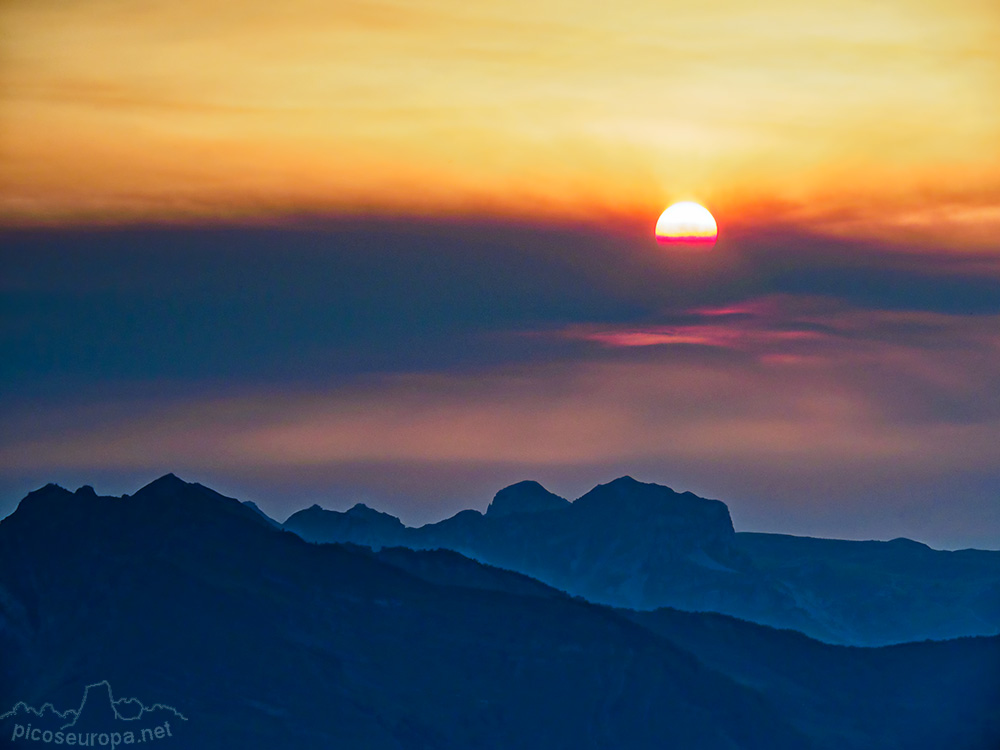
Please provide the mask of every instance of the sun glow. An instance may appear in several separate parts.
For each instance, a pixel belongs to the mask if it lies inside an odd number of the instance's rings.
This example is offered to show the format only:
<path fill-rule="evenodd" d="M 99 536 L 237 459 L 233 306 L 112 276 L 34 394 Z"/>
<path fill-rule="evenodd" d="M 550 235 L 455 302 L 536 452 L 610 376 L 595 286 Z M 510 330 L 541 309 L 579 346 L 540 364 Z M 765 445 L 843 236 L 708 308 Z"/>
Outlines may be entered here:
<path fill-rule="evenodd" d="M 697 203 L 685 201 L 671 205 L 660 215 L 655 228 L 655 235 L 658 242 L 665 244 L 690 244 L 710 248 L 716 242 L 718 235 L 717 223 L 709 211 Z"/>

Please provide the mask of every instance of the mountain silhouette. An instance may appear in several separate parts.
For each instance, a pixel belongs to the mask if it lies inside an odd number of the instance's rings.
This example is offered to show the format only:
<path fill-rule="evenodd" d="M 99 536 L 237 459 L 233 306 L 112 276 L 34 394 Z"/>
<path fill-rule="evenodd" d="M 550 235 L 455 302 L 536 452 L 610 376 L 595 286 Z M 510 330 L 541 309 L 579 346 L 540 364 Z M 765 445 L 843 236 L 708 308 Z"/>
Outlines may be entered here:
<path fill-rule="evenodd" d="M 841 749 L 939 747 L 992 750 L 1000 741 L 998 637 L 867 650 L 834 646 L 722 616 L 671 611 L 633 612 L 590 603 L 511 571 L 483 565 L 453 552 L 314 544 L 264 522 L 254 510 L 208 489 L 174 479 L 159 480 L 126 498 L 85 497 L 50 485 L 26 497 L 12 515 L 0 522 L 0 708 L 43 698 L 58 706 L 75 706 L 90 675 L 103 671 L 110 683 L 185 709 L 185 748 L 502 748 L 530 746 L 559 748 L 792 748 Z M 692 525 L 695 542 L 675 548 L 679 555 L 695 549 L 729 558 L 712 546 L 727 535 L 725 506 L 710 503 L 691 519 L 674 518 L 696 499 L 648 488 L 635 506 L 665 502 L 661 531 Z M 605 513 L 618 488 L 603 491 L 576 513 Z M 503 516 L 497 520 L 546 517 L 567 512 L 559 509 Z"/>
<path fill-rule="evenodd" d="M 497 517 L 521 513 L 534 513 L 549 510 L 557 510 L 564 509 L 569 505 L 569 501 L 550 492 L 535 481 L 523 481 L 501 490 L 496 495 L 486 511 L 486 515 L 490 517 Z"/>
<path fill-rule="evenodd" d="M 388 514 L 373 510 L 362 504 L 357 504 L 346 512 L 327 511 L 316 505 L 296 513 L 289 517 L 283 525 L 285 529 L 298 533 L 305 538 L 317 537 L 368 546 L 377 549 L 384 546 L 393 546 L 402 543 L 405 527 L 398 519 Z"/>
<path fill-rule="evenodd" d="M 192 724 L 186 747 L 507 748 L 531 740 L 552 747 L 602 746 L 627 748 L 694 744 L 706 748 L 800 748 L 805 738 L 753 692 L 702 666 L 692 656 L 630 622 L 585 602 L 426 581 L 361 550 L 337 545 L 313 545 L 265 523 L 250 509 L 203 487 L 162 479 L 125 499 L 81 498 L 52 485 L 30 494 L 0 526 L 0 582 L 4 620 L 25 621 L 0 632 L 0 650 L 8 676 L 0 685 L 0 705 L 13 704 L 16 695 L 35 695 L 49 683 L 44 676 L 59 673 L 63 683 L 104 668 L 111 682 L 140 680 L 142 692 L 185 707 Z"/>
<path fill-rule="evenodd" d="M 499 491 L 485 515 L 469 509 L 441 522 L 410 529 L 381 513 L 377 523 L 348 524 L 342 515 L 315 506 L 292 516 L 284 527 L 313 542 L 347 542 L 379 548 L 397 545 L 418 549 L 447 548 L 493 566 L 518 571 L 569 593 L 612 606 L 642 609 L 670 608 L 721 613 L 779 628 L 791 628 L 831 643 L 874 646 L 917 640 L 1000 634 L 1000 553 L 983 551 L 941 552 L 908 540 L 857 542 L 735 532 L 726 504 L 626 477 L 598 486 L 570 504 L 531 481 L 517 484 Z"/>

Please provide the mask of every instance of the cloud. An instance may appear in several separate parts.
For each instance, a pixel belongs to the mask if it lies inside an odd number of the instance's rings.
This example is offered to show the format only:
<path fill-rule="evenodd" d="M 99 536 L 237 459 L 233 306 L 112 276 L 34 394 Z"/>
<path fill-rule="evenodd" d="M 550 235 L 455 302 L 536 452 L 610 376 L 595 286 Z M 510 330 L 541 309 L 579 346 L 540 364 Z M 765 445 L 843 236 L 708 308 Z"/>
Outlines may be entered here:
<path fill-rule="evenodd" d="M 874 244 L 813 235 L 787 227 L 732 234 L 702 258 L 668 254 L 644 236 L 553 225 L 521 225 L 498 222 L 439 222 L 370 219 L 304 228 L 6 232 L 2 241 L 0 291 L 4 296 L 0 366 L 7 380 L 32 391 L 51 383 L 161 380 L 324 381 L 362 372 L 493 367 L 512 362 L 572 359 L 580 354 L 585 336 L 632 331 L 662 337 L 684 330 L 688 337 L 751 335 L 731 317 L 724 327 L 692 312 L 757 304 L 761 298 L 809 298 L 808 321 L 813 328 L 770 330 L 767 336 L 808 337 L 823 320 L 818 299 L 860 310 L 992 315 L 1000 312 L 1000 262 L 991 256 L 924 251 L 906 253 Z M 560 338 L 527 334 L 570 330 L 579 335 Z"/>
<path fill-rule="evenodd" d="M 861 500 L 876 488 L 894 488 L 883 496 L 884 512 L 906 512 L 905 492 L 948 476 L 986 474 L 1000 465 L 1000 319 L 936 314 L 860 313 L 846 309 L 823 318 L 828 329 L 793 340 L 767 333 L 810 321 L 807 311 L 830 303 L 778 299 L 762 300 L 755 312 L 701 311 L 706 320 L 735 316 L 746 335 L 732 336 L 721 345 L 739 347 L 738 356 L 721 358 L 695 352 L 676 358 L 670 346 L 643 347 L 637 359 L 626 346 L 623 358 L 515 366 L 477 373 L 384 375 L 328 390 L 255 390 L 233 395 L 119 402 L 114 412 L 100 404 L 45 415 L 36 408 L 9 415 L 0 443 L 0 472 L 9 476 L 51 470 L 152 472 L 171 468 L 227 475 L 326 476 L 331 483 L 367 476 L 370 486 L 386 485 L 386 472 L 421 477 L 425 485 L 410 487 L 411 496 L 432 497 L 435 480 L 457 467 L 491 477 L 594 475 L 598 470 L 624 473 L 631 466 L 683 478 L 708 494 L 757 493 L 760 508 L 819 521 L 834 497 L 845 517 L 864 512 Z M 102 424 L 92 425 L 93 413 L 104 415 Z"/>
<path fill-rule="evenodd" d="M 953 205 L 957 184 L 968 192 L 946 212 L 949 225 L 962 226 L 980 194 L 997 191 L 997 144 L 995 8 L 978 0 L 868 3 L 721 2 L 696 4 L 627 0 L 612 13 L 600 6 L 521 1 L 486 7 L 448 0 L 433 3 L 341 2 L 334 6 L 299 0 L 275 8 L 258 2 L 235 16 L 227 3 L 181 1 L 140 11 L 102 0 L 47 4 L 13 0 L 0 6 L 7 38 L 0 99 L 5 124 L 0 222 L 42 224 L 253 219 L 377 210 L 411 214 L 531 216 L 583 220 L 602 214 L 651 214 L 682 194 L 734 205 L 766 199 L 790 202 L 811 216 L 854 211 L 850 235 L 908 226 L 905 208 L 926 208 L 915 198 L 933 192 Z"/>
<path fill-rule="evenodd" d="M 1000 268 L 988 258 L 944 251 L 903 253 L 874 244 L 810 235 L 784 227 L 730 241 L 705 257 L 666 255 L 649 239 L 560 227 L 401 221 L 341 223 L 307 229 L 173 230 L 8 233 L 2 252 L 0 358 L 6 388 L 0 398 L 0 483 L 137 476 L 172 470 L 234 488 L 270 487 L 289 504 L 303 491 L 318 500 L 331 486 L 375 501 L 388 497 L 409 520 L 428 520 L 525 477 L 550 480 L 567 495 L 626 472 L 730 499 L 744 498 L 740 518 L 764 528 L 837 534 L 861 517 L 888 531 L 934 486 L 975 486 L 956 499 L 950 542 L 988 532 L 972 529 L 1000 463 Z M 924 539 L 936 530 L 907 520 Z"/>

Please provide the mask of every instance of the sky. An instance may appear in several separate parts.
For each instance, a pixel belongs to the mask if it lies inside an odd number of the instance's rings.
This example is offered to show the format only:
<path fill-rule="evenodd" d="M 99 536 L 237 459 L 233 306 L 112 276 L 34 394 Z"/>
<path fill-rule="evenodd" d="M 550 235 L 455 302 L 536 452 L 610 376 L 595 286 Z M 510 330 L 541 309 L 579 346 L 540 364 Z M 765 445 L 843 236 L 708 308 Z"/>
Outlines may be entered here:
<path fill-rule="evenodd" d="M 727 501 L 738 529 L 866 539 L 908 536 L 942 548 L 1000 548 L 1000 96 L 1000 10 L 992 0 L 856 2 L 565 3 L 546 0 L 471 5 L 453 0 L 250 3 L 76 0 L 55 4 L 9 0 L 0 12 L 0 515 L 48 480 L 120 495 L 168 471 L 256 503 L 279 519 L 313 502 L 340 510 L 362 501 L 419 525 L 487 502 L 499 488 L 530 477 L 570 499 L 623 473 Z M 652 229 L 661 210 L 682 199 L 709 207 L 720 226 L 715 249 L 696 253 L 656 244 Z"/>

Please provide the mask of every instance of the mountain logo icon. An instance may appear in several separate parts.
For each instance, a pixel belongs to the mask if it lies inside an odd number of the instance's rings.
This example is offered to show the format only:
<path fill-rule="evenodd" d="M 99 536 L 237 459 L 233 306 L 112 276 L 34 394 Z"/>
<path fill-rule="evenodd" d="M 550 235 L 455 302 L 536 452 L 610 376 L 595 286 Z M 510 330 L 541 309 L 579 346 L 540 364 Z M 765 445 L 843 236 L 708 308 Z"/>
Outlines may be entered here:
<path fill-rule="evenodd" d="M 0 715 L 2 729 L 16 745 L 49 744 L 116 748 L 120 746 L 172 738 L 180 725 L 189 720 L 174 707 L 159 703 L 148 706 L 136 698 L 115 698 L 110 683 L 106 680 L 86 685 L 78 707 L 60 711 L 47 701 L 38 709 L 20 700 L 12 709 Z"/>

